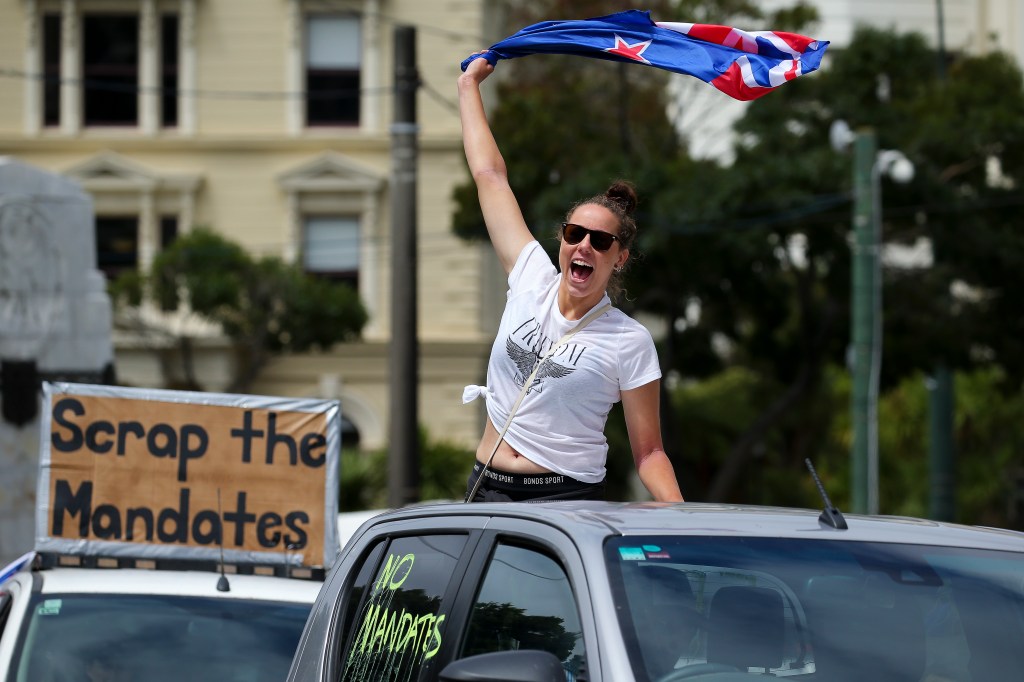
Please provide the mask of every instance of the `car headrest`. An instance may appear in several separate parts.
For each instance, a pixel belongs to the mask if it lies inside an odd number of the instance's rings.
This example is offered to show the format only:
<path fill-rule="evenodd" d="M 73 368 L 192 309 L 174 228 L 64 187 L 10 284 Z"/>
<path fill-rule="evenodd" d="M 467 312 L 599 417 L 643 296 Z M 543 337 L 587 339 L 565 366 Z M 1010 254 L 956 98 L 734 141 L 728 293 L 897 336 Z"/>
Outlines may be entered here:
<path fill-rule="evenodd" d="M 785 615 L 783 597 L 776 589 L 747 586 L 727 586 L 719 589 L 714 595 L 710 604 L 707 646 L 707 662 L 731 665 L 742 670 L 754 667 L 766 669 L 780 667 L 783 661 Z"/>

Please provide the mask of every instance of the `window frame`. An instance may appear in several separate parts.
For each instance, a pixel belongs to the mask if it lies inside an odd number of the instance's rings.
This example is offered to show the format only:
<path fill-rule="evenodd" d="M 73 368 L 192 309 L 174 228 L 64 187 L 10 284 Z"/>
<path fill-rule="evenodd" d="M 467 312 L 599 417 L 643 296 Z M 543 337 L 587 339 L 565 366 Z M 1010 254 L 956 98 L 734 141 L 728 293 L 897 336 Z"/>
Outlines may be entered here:
<path fill-rule="evenodd" d="M 288 206 L 288 223 L 283 252 L 285 263 L 301 264 L 304 222 L 305 216 L 326 215 L 348 215 L 357 217 L 360 225 L 359 240 L 360 251 L 357 290 L 369 314 L 368 328 L 364 330 L 364 337 L 370 338 L 382 334 L 380 326 L 386 318 L 386 304 L 381 298 L 381 276 L 384 260 L 381 217 L 386 209 L 383 193 L 388 181 L 384 175 L 338 152 L 326 151 L 278 175 L 277 182 L 279 188 L 285 195 Z"/>
<path fill-rule="evenodd" d="M 54 129 L 60 127 L 62 114 L 61 97 L 61 67 L 64 45 L 64 33 L 63 18 L 60 12 L 48 11 L 41 11 L 39 15 L 40 23 L 40 60 L 43 77 L 39 121 L 43 128 Z"/>
<path fill-rule="evenodd" d="M 326 639 L 324 643 L 323 679 L 339 680 L 344 668 L 344 662 L 358 629 L 348 632 L 344 629 L 346 615 L 352 606 L 352 592 L 361 564 L 370 559 L 376 562 L 371 575 L 376 575 L 394 539 L 415 536 L 463 534 L 467 536 L 467 541 L 442 600 L 440 609 L 446 613 L 445 632 L 440 650 L 420 672 L 418 679 L 434 680 L 447 662 L 446 653 L 451 649 L 450 641 L 460 636 L 464 620 L 459 618 L 455 611 L 458 596 L 467 579 L 471 581 L 471 563 L 477 552 L 483 527 L 488 520 L 483 517 L 446 516 L 402 520 L 378 524 L 359 536 L 354 536 L 346 547 L 340 564 L 336 566 L 326 580 L 318 601 L 327 605 L 326 608 L 315 609 L 307 626 L 307 633 L 314 632 Z M 366 595 L 364 591 L 355 607 L 358 611 L 363 605 Z"/>
<path fill-rule="evenodd" d="M 158 13 L 157 21 L 158 25 L 157 31 L 159 42 L 159 48 L 157 53 L 159 90 L 159 103 L 158 107 L 159 127 L 166 129 L 175 129 L 179 126 L 181 115 L 181 41 L 182 17 L 180 13 L 161 9 Z"/>
<path fill-rule="evenodd" d="M 141 254 L 141 246 L 139 237 L 141 221 L 141 216 L 137 213 L 100 212 L 95 215 L 96 260 L 94 267 L 104 274 L 108 282 L 112 282 L 122 275 L 133 272 L 138 272 L 141 268 L 140 258 Z M 105 220 L 125 223 L 131 220 L 133 231 L 132 237 L 134 248 L 133 260 L 131 264 L 117 265 L 108 263 L 105 267 L 101 260 L 100 237 L 100 222 Z"/>
<path fill-rule="evenodd" d="M 43 77 L 26 81 L 24 91 L 28 104 L 25 110 L 24 127 L 28 133 L 65 136 L 78 134 L 84 131 L 132 131 L 148 137 L 169 134 L 195 132 L 195 98 L 188 90 L 195 88 L 196 41 L 195 0 L 156 0 L 152 3 L 103 0 L 76 0 L 70 3 L 47 0 L 32 4 L 29 24 L 32 35 L 27 47 L 26 60 Z M 130 17 L 135 25 L 135 59 L 131 66 L 114 64 L 89 66 L 86 62 L 86 36 L 89 23 L 103 17 Z M 117 98 L 113 105 L 101 105 L 101 111 L 126 110 L 131 99 L 132 119 L 105 120 L 102 116 L 87 117 L 87 108 L 103 95 L 83 86 L 83 82 L 104 77 L 103 71 L 122 72 L 122 86 L 130 86 L 123 76 L 134 74 L 128 93 L 118 89 L 107 93 Z M 169 38 L 175 44 L 164 46 L 169 19 L 176 29 Z"/>
<path fill-rule="evenodd" d="M 350 285 L 354 291 L 359 291 L 359 283 L 360 271 L 366 265 L 362 262 L 363 246 L 363 235 L 362 216 L 357 210 L 347 211 L 308 211 L 301 214 L 301 231 L 299 256 L 299 262 L 304 272 L 310 276 L 319 277 L 332 281 L 346 283 Z M 355 267 L 347 269 L 342 268 L 330 269 L 311 269 L 306 261 L 309 250 L 310 242 L 309 238 L 310 220 L 338 219 L 350 224 L 354 228 L 355 246 Z"/>
<path fill-rule="evenodd" d="M 588 679 L 595 680 L 603 679 L 601 674 L 592 670 L 590 666 L 600 666 L 600 658 L 596 620 L 587 572 L 577 547 L 570 536 L 550 525 L 521 519 L 495 517 L 490 520 L 477 545 L 458 594 L 449 614 L 451 626 L 458 625 L 458 637 L 452 629 L 438 656 L 446 664 L 458 659 L 465 642 L 473 607 L 483 583 L 487 567 L 498 544 L 510 544 L 535 550 L 548 555 L 559 563 L 569 579 L 577 605 L 587 666 L 591 672 Z"/>
<path fill-rule="evenodd" d="M 80 16 L 80 39 L 77 47 L 81 64 L 81 117 L 83 128 L 105 128 L 120 127 L 135 128 L 141 126 L 141 113 L 138 89 L 142 79 L 143 55 L 144 44 L 142 39 L 143 19 L 140 11 L 96 11 L 86 7 Z M 133 22 L 135 59 L 133 65 L 121 64 L 90 64 L 86 58 L 89 24 L 104 19 L 129 20 Z M 130 120 L 110 120 L 102 118 L 90 117 L 90 102 L 95 103 L 95 98 L 120 96 L 132 101 L 133 113 Z M 96 89 L 90 94 L 90 82 L 103 82 L 106 77 L 119 80 L 133 77 L 135 90 L 129 93 L 120 93 L 115 90 L 113 94 L 105 93 L 103 89 Z M 108 104 L 101 109 L 113 108 Z"/>
<path fill-rule="evenodd" d="M 148 269 L 154 256 L 162 250 L 163 221 L 172 218 L 177 222 L 176 236 L 187 234 L 195 223 L 195 210 L 204 180 L 202 176 L 186 175 L 165 175 L 136 164 L 113 152 L 102 152 L 64 172 L 64 176 L 74 180 L 92 197 L 94 217 L 135 217 L 139 222 L 137 263 L 140 270 Z"/>
<path fill-rule="evenodd" d="M 315 11 L 311 8 L 305 8 L 302 14 L 301 27 L 302 42 L 301 61 L 302 113 L 302 125 L 306 129 L 341 128 L 358 128 L 363 125 L 363 87 L 365 56 L 364 52 L 365 36 L 361 13 L 352 14 L 332 11 Z M 310 25 L 312 21 L 323 18 L 352 18 L 356 27 L 358 44 L 357 48 L 358 62 L 353 68 L 329 67 L 315 67 L 310 64 L 309 55 L 311 36 Z M 354 78 L 354 118 L 313 118 L 313 100 L 319 99 L 311 89 L 311 80 L 325 78 L 332 79 L 342 79 L 347 83 Z M 345 92 L 349 88 L 343 87 L 340 91 Z M 331 98 L 332 103 L 335 99 L 349 99 L 345 98 Z"/>
<path fill-rule="evenodd" d="M 507 537 L 498 537 L 491 547 L 491 553 L 480 576 L 471 606 L 471 610 L 461 637 L 460 647 L 458 651 L 459 658 L 480 654 L 496 653 L 501 651 L 518 650 L 518 645 L 512 649 L 496 648 L 483 651 L 466 652 L 466 649 L 470 642 L 470 638 L 473 633 L 474 611 L 476 606 L 481 603 L 481 593 L 490 580 L 490 572 L 497 563 L 506 563 L 504 558 L 499 559 L 499 551 L 506 549 L 541 557 L 550 562 L 561 571 L 568 583 L 571 607 L 575 612 L 576 624 L 579 629 L 572 632 L 581 636 L 583 660 L 588 661 L 586 639 L 582 637 L 582 621 L 579 604 L 579 596 L 573 585 L 569 572 L 560 560 L 546 548 L 535 543 Z M 515 608 L 523 608 L 521 596 L 529 592 L 511 590 L 507 601 Z M 536 646 L 525 648 L 541 648 Z M 534 615 L 527 612 L 527 616 Z"/>

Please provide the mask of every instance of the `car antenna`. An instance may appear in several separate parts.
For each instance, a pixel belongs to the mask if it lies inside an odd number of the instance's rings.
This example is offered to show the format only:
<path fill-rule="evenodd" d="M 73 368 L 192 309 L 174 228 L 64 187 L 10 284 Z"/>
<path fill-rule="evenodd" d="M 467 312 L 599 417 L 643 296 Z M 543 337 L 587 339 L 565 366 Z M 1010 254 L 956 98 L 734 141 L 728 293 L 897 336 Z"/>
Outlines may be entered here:
<path fill-rule="evenodd" d="M 285 542 L 283 550 L 284 554 L 285 572 L 285 577 L 290 579 L 291 575 L 291 566 L 289 556 L 289 552 L 293 550 L 297 549 L 297 544 L 289 543 Z"/>
<path fill-rule="evenodd" d="M 219 487 L 217 489 L 217 495 L 219 530 L 218 537 L 220 549 L 220 576 L 216 585 L 216 589 L 221 592 L 230 592 L 230 584 L 225 574 L 224 561 L 223 519 L 221 505 L 221 491 Z"/>
<path fill-rule="evenodd" d="M 833 528 L 843 530 L 848 529 L 848 526 L 842 514 L 837 508 L 833 506 L 809 458 L 805 458 L 805 463 L 811 474 L 817 486 L 819 492 L 826 506 L 819 516 L 819 521 Z"/>

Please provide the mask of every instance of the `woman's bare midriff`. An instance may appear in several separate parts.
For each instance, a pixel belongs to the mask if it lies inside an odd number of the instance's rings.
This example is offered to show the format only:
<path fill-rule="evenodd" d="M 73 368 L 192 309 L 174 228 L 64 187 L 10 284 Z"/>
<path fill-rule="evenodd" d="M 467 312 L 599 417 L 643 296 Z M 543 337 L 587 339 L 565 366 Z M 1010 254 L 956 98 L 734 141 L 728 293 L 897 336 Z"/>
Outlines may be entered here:
<path fill-rule="evenodd" d="M 490 469 L 514 473 L 533 474 L 550 473 L 550 471 L 532 461 L 517 452 L 506 441 L 501 441 L 490 464 Z M 486 420 L 485 430 L 476 454 L 477 461 L 486 464 L 499 434 L 490 420 Z"/>

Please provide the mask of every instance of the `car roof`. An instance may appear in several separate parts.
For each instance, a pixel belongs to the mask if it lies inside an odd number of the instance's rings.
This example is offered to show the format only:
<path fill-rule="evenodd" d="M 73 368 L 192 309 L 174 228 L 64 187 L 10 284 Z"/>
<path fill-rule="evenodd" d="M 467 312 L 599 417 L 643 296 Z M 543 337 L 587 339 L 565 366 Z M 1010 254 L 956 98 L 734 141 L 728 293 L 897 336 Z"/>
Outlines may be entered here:
<path fill-rule="evenodd" d="M 572 536 L 583 540 L 586 536 L 599 543 L 609 535 L 646 535 L 673 534 L 697 536 L 765 537 L 897 543 L 962 547 L 1024 552 L 1024 532 L 962 525 L 908 517 L 846 514 L 848 529 L 838 530 L 819 521 L 820 510 L 697 503 L 679 503 L 575 501 L 535 503 L 434 503 L 410 506 L 384 513 L 371 519 L 365 526 L 391 521 L 430 517 L 441 518 L 463 515 L 510 517 L 533 520 L 555 526 Z"/>
<path fill-rule="evenodd" d="M 60 567 L 38 571 L 37 575 L 42 579 L 42 594 L 118 594 L 195 596 L 225 599 L 253 599 L 269 601 L 312 604 L 322 584 L 320 581 L 270 576 L 231 574 L 227 575 L 230 591 L 217 591 L 218 573 L 206 571 L 180 571 L 121 568 L 115 569 L 100 569 L 73 567 Z"/>

